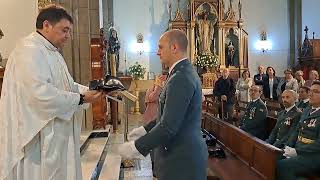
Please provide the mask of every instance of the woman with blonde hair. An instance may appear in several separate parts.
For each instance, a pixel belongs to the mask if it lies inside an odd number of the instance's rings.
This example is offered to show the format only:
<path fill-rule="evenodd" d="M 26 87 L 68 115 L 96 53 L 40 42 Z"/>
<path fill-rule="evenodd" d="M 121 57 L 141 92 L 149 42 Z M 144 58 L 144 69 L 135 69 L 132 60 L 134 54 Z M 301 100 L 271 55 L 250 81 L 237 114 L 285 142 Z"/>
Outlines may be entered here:
<path fill-rule="evenodd" d="M 153 87 L 147 90 L 145 98 L 145 101 L 146 109 L 143 115 L 143 121 L 146 125 L 147 124 L 151 121 L 155 120 L 158 110 L 158 102 L 160 94 L 165 82 L 167 76 L 165 75 L 161 75 L 156 77 Z"/>

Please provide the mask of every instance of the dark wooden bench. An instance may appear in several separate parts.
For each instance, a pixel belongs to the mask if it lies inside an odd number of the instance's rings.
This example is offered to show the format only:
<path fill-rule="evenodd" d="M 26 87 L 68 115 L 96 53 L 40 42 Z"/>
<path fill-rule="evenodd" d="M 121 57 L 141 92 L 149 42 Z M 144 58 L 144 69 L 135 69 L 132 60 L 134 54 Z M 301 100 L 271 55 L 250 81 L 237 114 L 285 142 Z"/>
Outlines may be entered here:
<path fill-rule="evenodd" d="M 266 176 L 252 167 L 250 165 L 243 157 L 242 159 L 243 154 L 238 154 L 238 151 L 232 150 L 234 149 L 245 148 L 247 145 L 249 137 L 254 138 L 256 141 L 249 141 L 253 142 L 257 141 L 265 145 L 270 147 L 271 146 L 262 141 L 258 139 L 253 137 L 245 132 L 230 124 L 215 117 L 217 113 L 216 107 L 217 109 L 213 96 L 208 95 L 203 106 L 204 113 L 203 117 L 202 126 L 209 132 L 214 134 L 225 147 L 230 152 L 227 159 L 209 159 L 209 168 L 211 168 L 218 171 L 224 179 L 236 179 L 240 177 L 248 177 L 244 179 L 254 179 L 256 178 L 265 179 L 270 176 Z M 277 121 L 277 115 L 282 109 L 279 102 L 270 100 L 265 100 L 268 111 L 268 117 L 267 115 L 268 125 L 268 135 L 272 131 Z M 240 119 L 240 113 L 245 111 L 248 103 L 239 101 L 238 104 L 243 104 L 246 106 L 235 106 L 235 112 L 237 112 L 236 118 Z M 320 177 L 316 176 L 306 176 L 305 178 L 309 180 L 320 180 Z M 238 133 L 228 133 L 224 130 L 229 129 L 235 129 L 237 130 L 231 130 Z M 231 139 L 235 138 L 242 141 L 234 142 L 230 143 Z M 240 138 L 237 137 L 241 132 L 247 135 L 246 136 L 240 135 Z M 275 160 L 272 167 L 275 171 L 276 160 Z M 244 139 L 247 139 L 246 143 L 242 143 Z M 219 134 L 222 128 L 223 134 Z M 258 173 L 253 173 L 252 169 Z M 224 122 L 222 126 L 220 122 Z M 231 143 L 231 147 L 227 145 Z M 257 177 L 253 175 L 260 175 Z M 266 154 L 265 157 L 269 157 Z M 277 149 L 279 154 L 279 149 Z M 230 172 L 229 170 L 233 170 Z"/>
<path fill-rule="evenodd" d="M 259 139 L 254 137 L 231 124 L 214 117 L 211 113 L 203 112 L 203 128 L 205 129 L 216 137 L 224 148 L 224 149 L 228 150 L 229 154 L 226 159 L 209 159 L 209 167 L 216 171 L 223 179 L 262 179 L 271 180 L 275 178 L 276 163 L 278 156 L 282 153 L 280 149 L 270 145 Z"/>
<path fill-rule="evenodd" d="M 277 101 L 265 100 L 268 112 L 267 119 L 268 122 L 267 133 L 270 134 L 275 125 L 277 121 L 277 113 L 281 111 L 282 110 L 280 105 Z M 248 102 L 240 101 L 239 101 L 235 104 L 237 104 L 235 107 L 237 113 L 240 113 L 235 117 L 239 119 L 240 119 L 240 115 L 242 112 L 242 115 L 245 111 L 248 104 Z"/>

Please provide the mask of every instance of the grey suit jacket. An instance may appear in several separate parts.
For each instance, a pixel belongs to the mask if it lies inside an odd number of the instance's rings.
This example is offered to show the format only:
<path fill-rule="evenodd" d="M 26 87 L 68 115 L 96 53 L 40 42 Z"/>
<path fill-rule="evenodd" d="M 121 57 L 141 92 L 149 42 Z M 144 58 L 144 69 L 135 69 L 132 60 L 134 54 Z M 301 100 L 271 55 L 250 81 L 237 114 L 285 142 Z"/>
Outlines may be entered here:
<path fill-rule="evenodd" d="M 167 82 L 160 95 L 159 104 L 159 110 L 156 122 L 146 125 L 145 128 L 148 133 L 144 136 L 135 141 L 135 145 L 138 151 L 145 156 L 152 150 L 154 151 L 154 160 L 156 173 L 158 180 L 175 180 L 179 179 L 188 180 L 202 180 L 206 179 L 206 173 L 208 157 L 207 147 L 202 136 L 200 124 L 201 124 L 201 102 L 202 104 L 201 85 L 200 80 L 192 65 L 187 59 L 178 63 L 169 75 Z"/>
<path fill-rule="evenodd" d="M 283 77 L 278 85 L 277 89 L 277 93 L 278 97 L 280 97 L 282 93 L 281 86 L 285 83 L 286 83 L 285 88 L 285 90 L 292 90 L 296 92 L 298 91 L 299 85 L 297 80 L 293 78 L 294 79 L 292 79 L 288 82 L 286 82 L 286 81 Z"/>

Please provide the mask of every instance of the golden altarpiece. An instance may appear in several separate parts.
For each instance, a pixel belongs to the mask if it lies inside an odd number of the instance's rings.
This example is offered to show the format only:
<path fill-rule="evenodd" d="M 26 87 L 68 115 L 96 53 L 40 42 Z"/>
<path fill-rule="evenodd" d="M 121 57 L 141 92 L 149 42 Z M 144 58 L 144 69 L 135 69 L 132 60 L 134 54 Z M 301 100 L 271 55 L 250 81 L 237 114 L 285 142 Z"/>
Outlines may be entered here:
<path fill-rule="evenodd" d="M 230 76 L 235 79 L 238 79 L 242 71 L 248 68 L 248 34 L 243 28 L 243 21 L 241 17 L 241 13 L 242 5 L 240 0 L 237 9 L 239 15 L 236 17 L 236 12 L 232 5 L 232 0 L 229 1 L 229 7 L 227 11 L 224 10 L 224 4 L 223 0 L 190 0 L 187 8 L 188 10 L 187 20 L 184 19 L 180 8 L 180 4 L 178 0 L 178 6 L 173 21 L 170 16 L 169 29 L 179 29 L 185 31 L 188 37 L 189 43 L 188 52 L 189 58 L 194 64 L 197 57 L 198 56 L 204 53 L 211 53 L 218 56 L 220 65 L 216 70 L 227 67 L 230 69 Z M 212 88 L 214 82 L 217 77 L 215 73 L 206 73 L 202 75 L 204 88 Z"/>

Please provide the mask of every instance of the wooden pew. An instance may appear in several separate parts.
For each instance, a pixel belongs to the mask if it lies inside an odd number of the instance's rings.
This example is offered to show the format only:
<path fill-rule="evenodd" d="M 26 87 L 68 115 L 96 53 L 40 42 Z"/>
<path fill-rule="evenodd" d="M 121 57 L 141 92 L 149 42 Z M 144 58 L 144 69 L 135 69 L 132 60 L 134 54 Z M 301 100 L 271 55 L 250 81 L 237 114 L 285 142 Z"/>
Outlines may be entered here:
<path fill-rule="evenodd" d="M 212 96 L 207 96 L 204 105 L 203 118 L 202 127 L 211 133 L 215 135 L 218 139 L 231 153 L 227 161 L 222 161 L 218 159 L 209 159 L 209 168 L 220 171 L 222 175 L 225 179 L 237 179 L 237 177 L 233 178 L 232 174 L 229 170 L 234 169 L 235 170 L 234 174 L 240 174 L 248 179 L 253 180 L 257 178 L 249 171 L 252 169 L 259 174 L 261 179 L 271 179 L 268 177 L 274 178 L 274 176 L 269 176 L 271 172 L 259 171 L 263 166 L 256 165 L 263 161 L 258 162 L 260 158 L 252 157 L 252 153 L 256 153 L 258 157 L 263 155 L 264 150 L 266 153 L 264 157 L 270 160 L 268 157 L 272 157 L 272 162 L 267 163 L 265 166 L 269 166 L 273 168 L 271 174 L 274 174 L 276 166 L 276 159 L 273 158 L 276 157 L 281 153 L 281 150 L 270 145 L 252 136 L 232 125 L 215 117 L 216 107 L 215 103 L 213 100 Z M 277 115 L 282 109 L 279 102 L 270 100 L 265 100 L 268 111 L 268 117 L 267 115 L 268 125 L 268 135 L 272 131 L 277 121 Z M 314 176 L 306 176 L 306 179 L 311 180 L 320 180 L 320 177 Z M 236 106 L 236 112 L 244 112 L 246 108 L 238 106 Z M 246 104 L 248 103 L 239 101 L 240 103 L 248 105 Z M 244 163 L 249 168 L 243 167 Z M 271 152 L 268 150 L 271 146 Z M 252 149 L 247 151 L 246 147 L 247 148 Z M 261 167 L 256 169 L 255 166 Z M 253 160 L 251 164 L 249 160 Z M 220 168 L 227 168 L 228 170 L 224 169 Z M 271 153 L 271 156 L 267 153 Z M 268 175 L 264 175 L 266 172 Z"/>
<path fill-rule="evenodd" d="M 214 117 L 211 113 L 203 112 L 204 127 L 203 128 L 214 135 L 226 149 L 238 159 L 243 163 L 235 161 L 234 163 L 242 164 L 248 167 L 246 171 L 251 171 L 255 172 L 260 179 L 271 180 L 275 178 L 275 174 L 277 158 L 281 154 L 281 150 L 275 147 L 270 145 L 259 139 L 254 137 L 231 124 Z M 225 167 L 224 171 L 228 172 L 230 174 L 235 173 L 235 178 L 244 174 L 237 174 L 235 169 L 239 168 L 245 170 L 245 168 L 240 166 L 233 169 Z M 218 172 L 221 176 L 224 172 Z M 241 172 L 243 173 L 250 174 L 250 172 Z M 217 168 L 214 169 L 217 170 Z"/>
<path fill-rule="evenodd" d="M 277 121 L 277 115 L 282 109 L 279 102 L 277 101 L 269 100 L 264 101 L 266 102 L 267 110 L 268 108 L 268 113 L 267 117 L 268 125 L 267 130 L 268 134 L 270 134 L 275 125 Z"/>
<path fill-rule="evenodd" d="M 280 105 L 279 102 L 270 100 L 265 100 L 268 112 L 267 118 L 268 124 L 267 131 L 268 135 L 270 134 L 275 125 L 277 121 L 277 113 L 281 111 L 282 110 Z M 239 113 L 239 114 L 235 116 L 240 120 L 240 114 L 242 114 L 245 112 L 248 102 L 238 101 L 236 104 L 235 108 L 237 113 Z M 240 106 L 243 105 L 245 106 Z"/>

